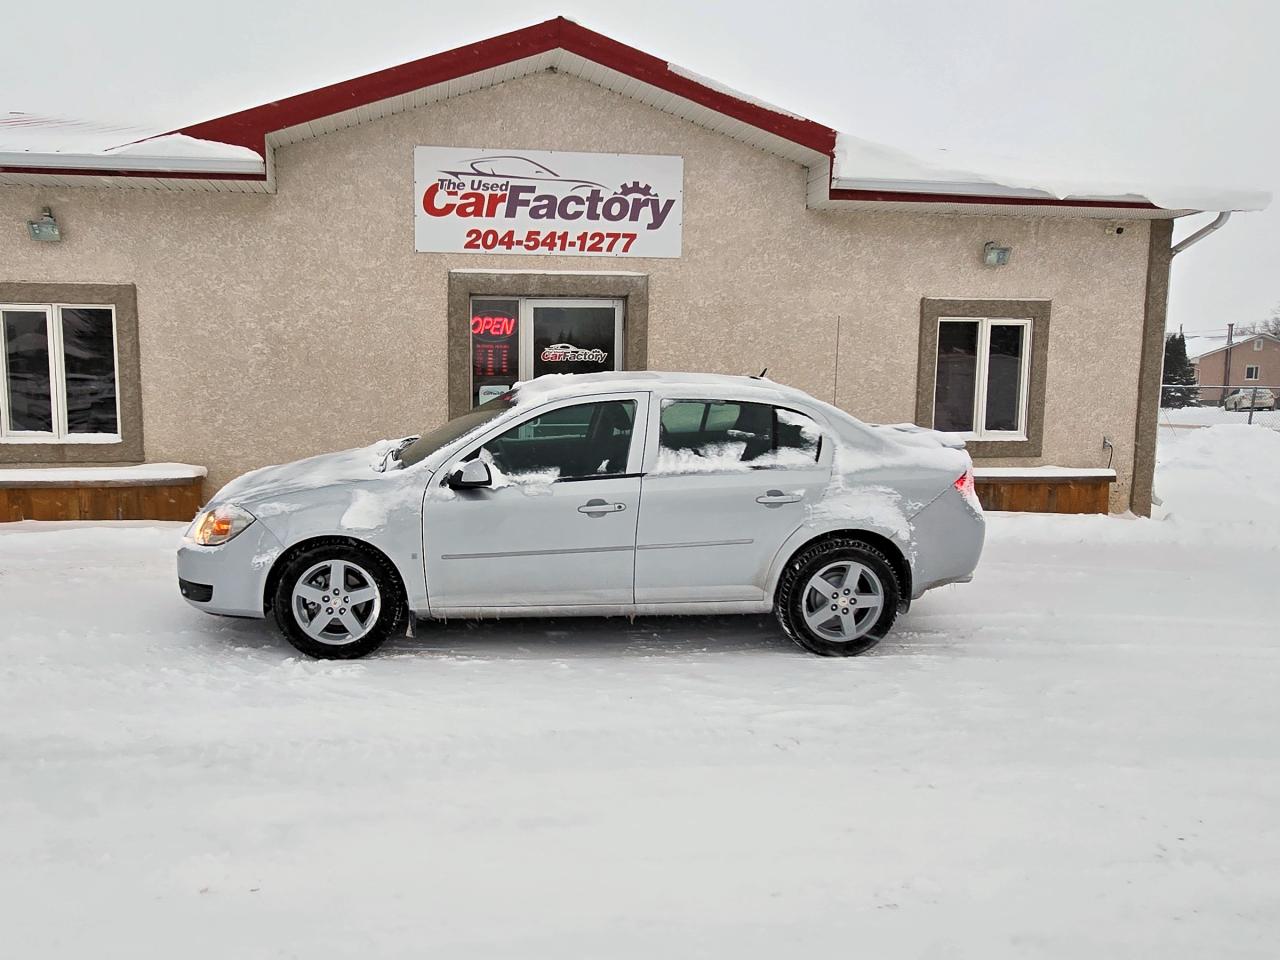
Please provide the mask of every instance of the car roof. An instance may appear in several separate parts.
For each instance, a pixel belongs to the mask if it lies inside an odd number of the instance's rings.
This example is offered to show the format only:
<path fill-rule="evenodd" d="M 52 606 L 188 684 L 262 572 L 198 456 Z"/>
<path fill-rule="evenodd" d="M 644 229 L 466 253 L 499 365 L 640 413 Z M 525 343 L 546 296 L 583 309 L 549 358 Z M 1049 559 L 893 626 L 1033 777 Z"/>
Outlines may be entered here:
<path fill-rule="evenodd" d="M 538 399 L 545 396 L 575 393 L 585 395 L 602 392 L 655 391 L 662 393 L 678 392 L 694 396 L 701 394 L 711 398 L 721 395 L 796 402 L 812 403 L 814 398 L 800 390 L 761 377 L 707 373 L 642 370 L 638 371 L 611 371 L 582 374 L 550 374 L 517 384 L 522 401 Z"/>

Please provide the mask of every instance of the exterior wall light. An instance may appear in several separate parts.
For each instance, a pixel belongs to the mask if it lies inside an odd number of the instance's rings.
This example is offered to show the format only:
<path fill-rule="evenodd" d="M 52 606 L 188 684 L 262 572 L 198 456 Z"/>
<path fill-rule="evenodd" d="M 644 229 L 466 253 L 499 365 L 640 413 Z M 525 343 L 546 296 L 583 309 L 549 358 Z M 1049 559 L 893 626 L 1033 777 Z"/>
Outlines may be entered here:
<path fill-rule="evenodd" d="M 994 241 L 988 241 L 983 248 L 983 261 L 986 266 L 996 267 L 1006 265 L 1009 261 L 1011 253 L 1011 248 L 998 246 Z"/>
<path fill-rule="evenodd" d="M 32 240 L 40 242 L 59 242 L 61 238 L 60 228 L 57 221 L 49 207 L 44 207 L 41 217 L 27 221 L 28 232 Z"/>

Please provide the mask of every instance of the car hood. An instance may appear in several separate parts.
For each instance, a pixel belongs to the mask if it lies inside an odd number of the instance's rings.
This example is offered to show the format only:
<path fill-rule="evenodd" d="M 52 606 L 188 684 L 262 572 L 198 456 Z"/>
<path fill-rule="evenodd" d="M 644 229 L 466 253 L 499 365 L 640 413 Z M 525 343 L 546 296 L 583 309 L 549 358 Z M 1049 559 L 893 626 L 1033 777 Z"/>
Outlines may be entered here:
<path fill-rule="evenodd" d="M 326 488 L 345 486 L 399 474 L 398 469 L 383 474 L 380 469 L 386 454 L 402 441 L 396 440 L 381 440 L 370 445 L 261 468 L 247 473 L 225 485 L 211 500 L 211 504 L 231 502 L 250 508 L 257 503 L 271 501 Z"/>

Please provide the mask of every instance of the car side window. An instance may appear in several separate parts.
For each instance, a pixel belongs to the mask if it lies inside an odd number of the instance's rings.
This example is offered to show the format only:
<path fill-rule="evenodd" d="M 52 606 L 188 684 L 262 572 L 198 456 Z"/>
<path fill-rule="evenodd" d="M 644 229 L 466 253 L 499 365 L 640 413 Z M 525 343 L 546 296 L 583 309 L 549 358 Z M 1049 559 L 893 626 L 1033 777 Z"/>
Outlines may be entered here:
<path fill-rule="evenodd" d="M 548 480 L 560 480 L 615 476 L 626 472 L 637 404 L 632 400 L 612 400 L 561 407 L 525 421 L 484 444 L 475 454 L 493 465 L 499 473 L 511 477 L 534 476 Z"/>
<path fill-rule="evenodd" d="M 817 461 L 821 447 L 821 431 L 812 419 L 798 412 L 765 404 L 711 400 L 669 400 L 663 402 L 659 423 L 660 444 L 658 470 L 691 470 L 766 468 L 806 466 Z"/>

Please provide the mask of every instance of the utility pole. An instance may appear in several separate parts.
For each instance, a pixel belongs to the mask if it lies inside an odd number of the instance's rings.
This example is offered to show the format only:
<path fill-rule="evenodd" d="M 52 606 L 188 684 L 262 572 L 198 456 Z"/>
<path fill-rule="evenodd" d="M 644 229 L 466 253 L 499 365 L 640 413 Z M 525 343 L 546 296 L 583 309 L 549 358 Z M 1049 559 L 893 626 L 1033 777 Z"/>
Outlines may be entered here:
<path fill-rule="evenodd" d="M 1230 381 L 1231 363 L 1234 323 L 1227 323 L 1227 336 L 1225 357 L 1224 364 L 1224 385 L 1221 391 L 1220 405 L 1225 405 L 1225 401 L 1229 391 Z"/>

